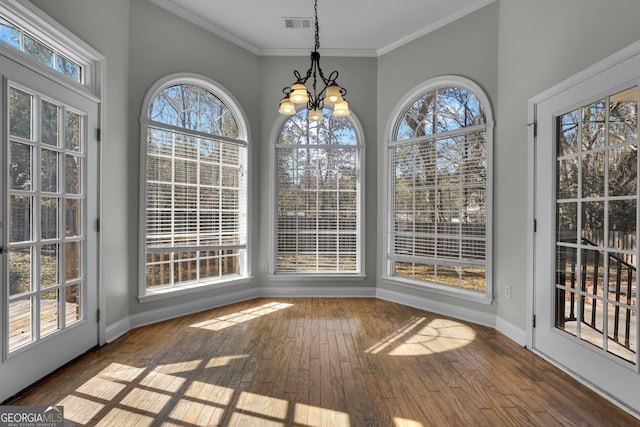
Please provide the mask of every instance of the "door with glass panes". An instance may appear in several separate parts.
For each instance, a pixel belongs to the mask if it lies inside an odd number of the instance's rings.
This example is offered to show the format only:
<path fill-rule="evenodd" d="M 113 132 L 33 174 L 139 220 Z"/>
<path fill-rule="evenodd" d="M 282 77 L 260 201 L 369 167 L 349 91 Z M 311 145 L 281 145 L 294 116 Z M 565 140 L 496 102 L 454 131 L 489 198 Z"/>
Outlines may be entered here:
<path fill-rule="evenodd" d="M 640 358 L 638 353 L 639 307 L 637 298 L 638 222 L 640 215 L 638 177 L 638 113 L 640 54 L 625 61 L 620 61 L 598 73 L 550 96 L 544 96 L 534 105 L 538 128 L 535 146 L 535 207 L 536 231 L 534 235 L 534 313 L 533 348 L 611 396 L 624 405 L 640 413 Z"/>
<path fill-rule="evenodd" d="M 97 144 L 96 136 L 98 107 L 96 101 L 78 91 L 59 84 L 44 74 L 38 73 L 0 55 L 0 73 L 2 77 L 2 114 L 7 127 L 3 127 L 1 177 L 3 201 L 1 214 L 2 234 L 2 361 L 0 365 L 0 402 L 20 390 L 98 344 L 97 303 L 97 235 L 95 224 L 97 216 L 98 191 Z"/>

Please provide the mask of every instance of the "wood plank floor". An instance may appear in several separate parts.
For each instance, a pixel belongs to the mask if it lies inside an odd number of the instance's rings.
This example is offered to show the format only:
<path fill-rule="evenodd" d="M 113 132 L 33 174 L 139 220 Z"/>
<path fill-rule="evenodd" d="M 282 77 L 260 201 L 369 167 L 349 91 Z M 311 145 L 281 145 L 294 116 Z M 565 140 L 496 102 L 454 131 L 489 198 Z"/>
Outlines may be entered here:
<path fill-rule="evenodd" d="M 11 403 L 18 405 L 63 405 L 68 425 L 131 426 L 159 425 L 172 426 L 410 426 L 611 426 L 640 425 L 639 421 L 494 330 L 377 299 L 273 298 L 248 301 L 133 330 L 114 342 L 100 348 L 49 378 Z"/>

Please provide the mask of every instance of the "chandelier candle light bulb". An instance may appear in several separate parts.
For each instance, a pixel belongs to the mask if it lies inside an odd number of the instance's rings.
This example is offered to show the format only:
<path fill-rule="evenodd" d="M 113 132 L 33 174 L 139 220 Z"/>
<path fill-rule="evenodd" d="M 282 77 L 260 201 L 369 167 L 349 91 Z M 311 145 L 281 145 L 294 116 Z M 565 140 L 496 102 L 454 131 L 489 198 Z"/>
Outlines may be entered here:
<path fill-rule="evenodd" d="M 285 115 L 293 115 L 296 111 L 295 105 L 306 104 L 309 120 L 318 121 L 322 119 L 322 111 L 325 104 L 334 106 L 332 114 L 336 116 L 345 116 L 349 115 L 348 103 L 344 98 L 347 92 L 344 88 L 337 84 L 338 72 L 333 70 L 327 78 L 320 66 L 320 55 L 318 51 L 320 46 L 319 39 L 317 0 L 314 2 L 315 20 L 315 45 L 310 57 L 311 65 L 304 76 L 294 69 L 296 82 L 290 86 L 283 89 L 284 97 L 280 100 L 279 113 Z M 311 78 L 311 91 L 307 88 L 306 83 Z M 318 92 L 318 78 L 319 76 L 321 88 Z"/>

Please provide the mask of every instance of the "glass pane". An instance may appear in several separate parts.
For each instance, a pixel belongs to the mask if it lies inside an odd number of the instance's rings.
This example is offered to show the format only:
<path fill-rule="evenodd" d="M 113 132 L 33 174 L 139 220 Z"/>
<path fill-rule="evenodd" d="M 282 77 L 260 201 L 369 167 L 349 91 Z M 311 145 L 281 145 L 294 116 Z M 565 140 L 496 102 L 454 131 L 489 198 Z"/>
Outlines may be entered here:
<path fill-rule="evenodd" d="M 486 288 L 485 273 L 484 268 L 478 267 L 462 267 L 461 272 L 461 286 L 466 289 L 475 290 L 475 291 L 484 292 Z"/>
<path fill-rule="evenodd" d="M 24 34 L 24 51 L 31 56 L 36 59 L 50 67 L 54 67 L 54 53 L 52 49 L 43 44 L 39 41 L 28 34 Z"/>
<path fill-rule="evenodd" d="M 610 196 L 635 196 L 637 193 L 637 156 L 638 144 L 631 145 L 609 150 L 609 179 L 608 183 Z"/>
<path fill-rule="evenodd" d="M 577 249 L 572 247 L 558 246 L 556 248 L 556 256 L 555 260 L 556 270 L 555 275 L 556 285 L 568 287 L 575 289 L 577 282 Z"/>
<path fill-rule="evenodd" d="M 60 329 L 58 313 L 59 311 L 58 290 L 51 290 L 40 294 L 40 335 L 45 336 Z"/>
<path fill-rule="evenodd" d="M 195 281 L 197 278 L 197 267 L 196 252 L 181 252 L 175 254 L 174 273 L 174 284 Z"/>
<path fill-rule="evenodd" d="M 82 120 L 82 116 L 78 114 L 71 112 L 67 111 L 66 141 L 65 146 L 68 150 L 71 150 L 77 152 L 83 152 L 82 141 L 81 126 Z"/>
<path fill-rule="evenodd" d="M 10 88 L 10 102 L 9 106 L 10 112 L 9 122 L 10 124 L 10 135 L 13 136 L 31 140 L 32 124 L 32 96 L 29 94 L 14 88 Z"/>
<path fill-rule="evenodd" d="M 636 250 L 636 239 L 637 221 L 636 217 L 637 207 L 637 202 L 633 199 L 627 200 L 613 200 L 608 202 L 609 208 L 609 247 L 617 249 Z"/>
<path fill-rule="evenodd" d="M 56 58 L 56 69 L 61 73 L 69 77 L 78 82 L 82 81 L 81 80 L 81 68 L 78 64 L 63 56 L 57 53 Z"/>
<path fill-rule="evenodd" d="M 8 253 L 9 269 L 9 295 L 11 296 L 19 294 L 24 292 L 28 292 L 32 290 L 32 262 L 31 247 L 26 248 L 10 249 Z"/>
<path fill-rule="evenodd" d="M 59 244 L 51 244 L 47 245 L 42 245 L 40 253 L 40 277 L 41 287 L 44 288 L 57 285 L 58 283 L 59 248 Z"/>
<path fill-rule="evenodd" d="M 638 135 L 637 118 L 638 87 L 634 87 L 616 94 L 610 97 L 609 135 L 609 145 L 617 144 L 637 139 Z"/>
<path fill-rule="evenodd" d="M 578 160 L 575 156 L 571 158 L 558 160 L 556 174 L 557 172 L 557 188 L 556 199 L 574 199 L 578 197 Z"/>
<path fill-rule="evenodd" d="M 0 41 L 1 41 L 19 50 L 20 48 L 20 38 L 21 38 L 19 29 L 17 28 L 7 21 L 1 18 L 0 19 Z"/>
<path fill-rule="evenodd" d="M 609 304 L 608 341 L 607 339 L 608 352 L 634 364 L 636 358 L 635 353 L 637 350 L 637 339 L 636 334 L 631 332 L 631 328 L 635 325 L 632 319 L 636 319 L 636 309 L 630 309 L 614 304 Z"/>
<path fill-rule="evenodd" d="M 597 152 L 582 156 L 582 198 L 599 197 L 603 197 L 605 193 L 604 194 L 605 175 L 604 171 L 605 165 L 605 160 L 604 152 Z"/>
<path fill-rule="evenodd" d="M 58 192 L 58 153 L 47 149 L 42 149 L 41 152 L 42 159 L 41 172 L 41 190 L 44 192 Z"/>
<path fill-rule="evenodd" d="M 578 235 L 577 224 L 577 216 L 578 204 L 574 202 L 567 203 L 556 203 L 556 241 L 563 242 L 576 243 Z"/>
<path fill-rule="evenodd" d="M 56 105 L 43 100 L 42 103 L 42 113 L 41 121 L 42 143 L 57 146 L 58 144 L 58 119 L 59 107 Z"/>
<path fill-rule="evenodd" d="M 578 297 L 576 293 L 569 291 L 565 291 L 564 289 L 556 288 L 556 312 L 555 327 L 573 336 L 577 336 L 577 325 L 578 305 Z"/>
<path fill-rule="evenodd" d="M 66 182 L 65 189 L 68 194 L 81 194 L 82 187 L 81 186 L 81 179 L 82 159 L 79 157 L 71 155 L 66 155 Z"/>
<path fill-rule="evenodd" d="M 585 341 L 597 347 L 602 349 L 604 345 L 604 341 L 602 333 L 603 329 L 604 313 L 604 306 L 603 302 L 593 298 L 585 297 L 580 297 L 583 310 L 583 316 L 581 325 L 580 338 Z"/>
<path fill-rule="evenodd" d="M 461 271 L 459 266 L 453 266 L 438 265 L 436 268 L 436 281 L 442 284 L 454 286 L 460 286 L 460 275 Z"/>
<path fill-rule="evenodd" d="M 582 225 L 581 236 L 584 243 L 595 246 L 604 246 L 604 202 L 584 202 L 582 205 Z"/>
<path fill-rule="evenodd" d="M 76 284 L 65 287 L 65 321 L 66 327 L 82 319 L 82 303 L 81 288 L 80 284 Z"/>
<path fill-rule="evenodd" d="M 395 140 L 403 140 L 421 136 L 433 134 L 435 132 L 434 127 L 434 119 L 436 91 L 434 91 L 426 94 L 417 100 L 404 112 L 404 117 L 400 120 L 396 134 Z"/>
<path fill-rule="evenodd" d="M 19 242 L 30 241 L 32 238 L 32 222 L 33 198 L 29 196 L 12 196 L 9 197 L 9 226 L 10 242 Z"/>
<path fill-rule="evenodd" d="M 582 290 L 590 295 L 604 296 L 604 272 L 605 268 L 604 263 L 604 257 L 602 252 L 595 250 L 589 250 L 583 249 L 581 254 L 582 256 L 581 262 L 582 266 Z"/>
<path fill-rule="evenodd" d="M 576 110 L 558 117 L 558 130 L 557 153 L 558 157 L 569 155 L 578 151 L 578 136 L 580 120 L 579 111 Z"/>
<path fill-rule="evenodd" d="M 74 241 L 74 242 L 64 242 L 65 254 L 64 252 L 65 260 L 65 281 L 68 281 L 80 278 L 81 268 L 81 242 Z"/>
<path fill-rule="evenodd" d="M 147 254 L 146 281 L 146 285 L 147 289 L 151 289 L 166 286 L 171 284 L 171 269 L 172 253 L 151 253 Z"/>
<path fill-rule="evenodd" d="M 65 237 L 74 237 L 82 235 L 81 220 L 82 216 L 81 211 L 81 200 L 75 199 L 65 199 Z"/>
<path fill-rule="evenodd" d="M 605 142 L 606 103 L 604 99 L 585 106 L 582 110 L 582 145 L 584 151 L 591 150 L 597 148 L 603 147 Z"/>
<path fill-rule="evenodd" d="M 32 163 L 32 147 L 21 143 L 11 142 L 10 145 L 10 159 L 9 163 L 10 177 L 10 189 L 21 190 L 26 190 L 28 191 L 32 189 L 32 171 L 31 167 Z"/>
<path fill-rule="evenodd" d="M 10 352 L 33 341 L 32 327 L 33 323 L 33 305 L 32 298 L 28 297 L 9 302 L 9 338 L 8 343 Z"/>
<path fill-rule="evenodd" d="M 58 237 L 58 221 L 59 199 L 55 198 L 41 197 L 41 231 L 42 239 L 53 239 Z"/>

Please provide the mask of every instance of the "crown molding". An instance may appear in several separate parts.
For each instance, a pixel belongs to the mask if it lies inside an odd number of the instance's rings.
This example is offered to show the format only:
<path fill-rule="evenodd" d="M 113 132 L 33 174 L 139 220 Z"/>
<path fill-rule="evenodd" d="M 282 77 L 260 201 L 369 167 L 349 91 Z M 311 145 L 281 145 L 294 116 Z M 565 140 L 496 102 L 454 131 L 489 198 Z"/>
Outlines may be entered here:
<path fill-rule="evenodd" d="M 166 10 L 226 40 L 237 45 L 258 56 L 307 56 L 311 50 L 299 49 L 263 49 L 217 26 L 197 15 L 177 5 L 170 0 L 148 0 Z M 445 26 L 450 23 L 496 1 L 497 0 L 478 0 L 471 5 L 465 8 L 392 43 L 379 49 L 325 49 L 320 51 L 322 56 L 347 57 L 379 57 L 418 38 Z"/>
<path fill-rule="evenodd" d="M 395 49 L 449 24 L 496 1 L 497 0 L 479 0 L 471 5 L 463 9 L 419 30 L 388 45 L 376 51 L 376 56 L 381 56 Z"/>

